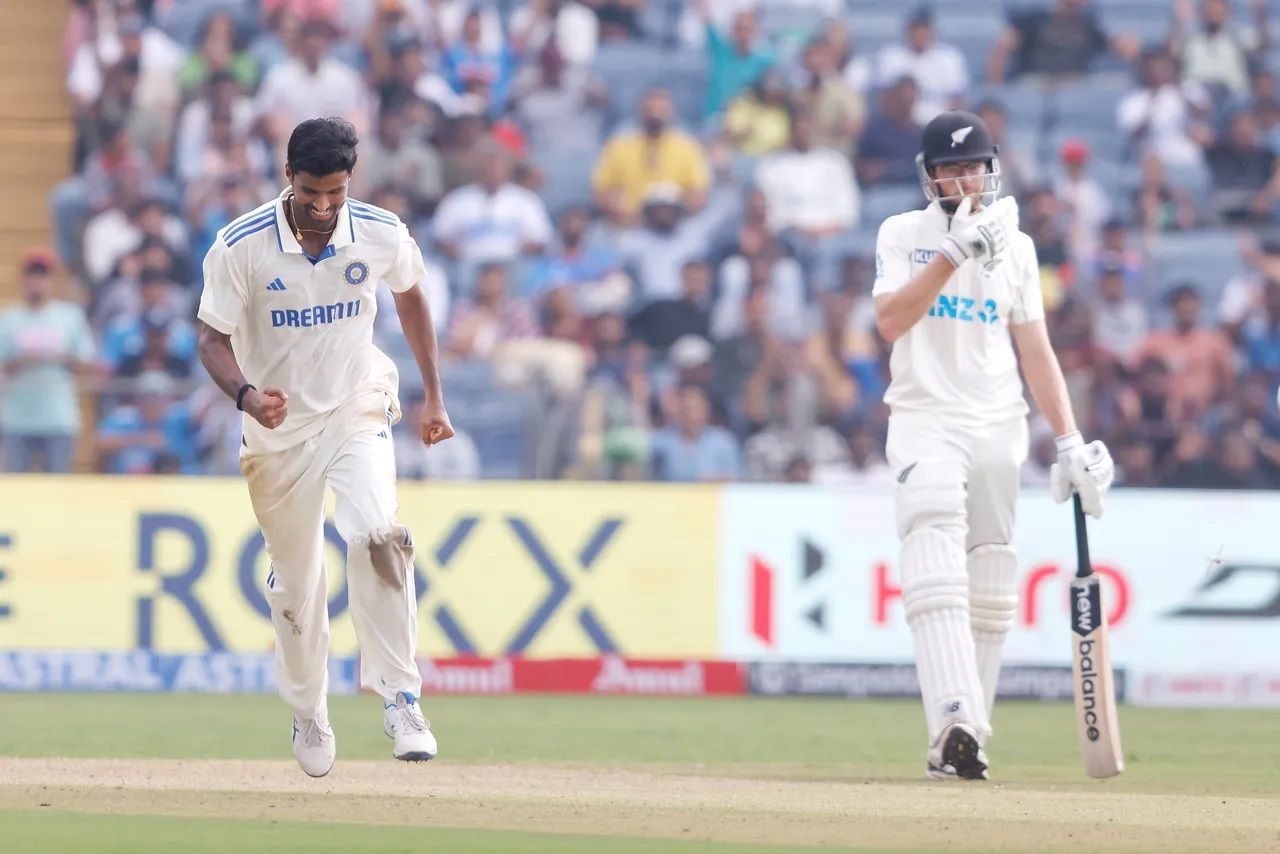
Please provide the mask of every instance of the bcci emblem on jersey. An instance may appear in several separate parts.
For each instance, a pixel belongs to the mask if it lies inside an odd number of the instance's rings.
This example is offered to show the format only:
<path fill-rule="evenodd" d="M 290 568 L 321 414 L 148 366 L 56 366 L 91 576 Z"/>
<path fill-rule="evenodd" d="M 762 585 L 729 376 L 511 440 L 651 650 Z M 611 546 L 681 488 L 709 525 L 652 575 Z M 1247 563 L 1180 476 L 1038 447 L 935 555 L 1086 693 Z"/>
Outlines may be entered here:
<path fill-rule="evenodd" d="M 344 270 L 344 279 L 349 285 L 356 286 L 360 286 L 367 280 L 369 273 L 369 267 L 364 261 L 356 260 L 349 263 Z"/>

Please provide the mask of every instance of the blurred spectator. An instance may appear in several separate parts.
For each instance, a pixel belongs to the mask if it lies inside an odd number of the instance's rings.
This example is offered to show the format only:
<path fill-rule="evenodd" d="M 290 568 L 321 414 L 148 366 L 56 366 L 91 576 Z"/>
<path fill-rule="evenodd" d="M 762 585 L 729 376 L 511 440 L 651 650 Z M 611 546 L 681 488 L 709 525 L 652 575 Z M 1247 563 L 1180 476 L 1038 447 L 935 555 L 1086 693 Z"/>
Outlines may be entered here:
<path fill-rule="evenodd" d="M 793 99 L 803 111 L 813 116 L 815 120 L 814 145 L 837 151 L 848 157 L 852 157 L 866 117 L 866 105 L 862 92 L 852 87 L 841 75 L 835 48 L 826 38 L 814 37 L 806 46 L 802 60 L 803 75 L 801 86 L 793 94 Z"/>
<path fill-rule="evenodd" d="M 890 468 L 883 454 L 884 443 L 880 434 L 870 422 L 860 420 L 852 423 L 845 432 L 844 440 L 848 451 L 847 457 L 842 457 L 838 462 L 814 465 L 813 481 L 817 483 L 846 486 L 875 487 L 881 489 L 889 488 L 896 481 L 896 475 Z"/>
<path fill-rule="evenodd" d="M 766 200 L 769 224 L 773 231 L 807 249 L 816 250 L 816 245 L 857 227 L 860 209 L 858 187 L 847 158 L 832 150 L 813 147 L 815 124 L 812 116 L 800 112 L 793 118 L 789 148 L 763 158 L 757 170 L 756 181 Z"/>
<path fill-rule="evenodd" d="M 790 136 L 791 119 L 786 90 L 780 69 L 767 69 L 749 88 L 729 102 L 723 125 L 725 141 L 737 152 L 752 157 L 767 154 L 785 146 Z"/>
<path fill-rule="evenodd" d="M 645 4 L 646 0 L 584 0 L 585 5 L 589 6 L 596 15 L 599 23 L 600 40 L 604 42 L 611 41 L 625 41 L 640 37 L 639 11 Z"/>
<path fill-rule="evenodd" d="M 1263 312 L 1255 315 L 1245 324 L 1243 332 L 1243 354 L 1246 367 L 1251 371 L 1264 373 L 1271 381 L 1273 386 L 1280 381 L 1280 281 L 1269 280 L 1263 289 Z"/>
<path fill-rule="evenodd" d="M 1090 0 L 1055 0 L 1048 8 L 1033 5 L 1019 8 L 1010 15 L 1009 23 L 992 48 L 988 59 L 987 80 L 996 83 L 1021 75 L 1066 75 L 1087 73 L 1095 61 L 1109 51 L 1130 62 L 1136 55 L 1140 46 L 1137 40 L 1127 35 L 1108 36 L 1098 21 Z"/>
<path fill-rule="evenodd" d="M 1147 321 L 1146 312 L 1142 304 L 1127 293 L 1127 281 L 1124 266 L 1110 262 L 1100 268 L 1098 279 L 1098 290 L 1100 301 L 1097 305 L 1093 320 L 1095 347 L 1125 364 L 1130 364 L 1147 336 Z"/>
<path fill-rule="evenodd" d="M 803 413 L 803 404 L 793 399 L 796 386 L 776 381 L 768 391 L 768 419 L 763 428 L 745 441 L 743 448 L 745 479 L 764 482 L 811 480 L 815 471 L 827 472 L 836 468 L 848 468 L 848 452 L 840 435 L 829 426 L 809 423 Z M 801 460 L 808 472 L 803 478 L 788 474 L 797 460 Z"/>
<path fill-rule="evenodd" d="M 678 393 L 675 423 L 655 432 L 651 441 L 654 473 L 658 480 L 687 482 L 736 480 L 741 474 L 741 460 L 737 440 L 726 429 L 709 424 L 710 408 L 706 394 L 700 387 L 691 384 L 682 386 Z"/>
<path fill-rule="evenodd" d="M 375 189 L 393 185 L 406 192 L 413 213 L 422 214 L 433 209 L 444 193 L 443 169 L 439 152 L 410 124 L 409 105 L 406 99 L 394 99 L 383 104 L 377 123 L 377 131 L 371 138 L 362 140 L 358 168 L 354 171 L 352 191 L 363 198 Z"/>
<path fill-rule="evenodd" d="M 703 257 L 710 240 L 710 235 L 720 225 L 712 209 L 696 217 L 687 217 L 677 186 L 670 184 L 651 185 L 646 195 L 642 212 L 642 227 L 624 231 L 617 236 L 616 245 L 628 269 L 633 271 L 637 289 L 637 297 L 640 302 L 671 296 L 679 291 L 682 269 L 687 261 Z"/>
<path fill-rule="evenodd" d="M 1143 231 L 1150 233 L 1184 230 L 1194 227 L 1197 221 L 1197 207 L 1189 193 L 1169 183 L 1164 165 L 1153 153 L 1142 158 L 1141 184 L 1136 189 L 1136 210 L 1138 224 Z"/>
<path fill-rule="evenodd" d="M 1255 101 L 1253 109 L 1253 113 L 1258 126 L 1264 148 L 1274 154 L 1280 154 L 1280 100 L 1268 99 L 1269 100 Z"/>
<path fill-rule="evenodd" d="M 1081 430 L 1107 441 L 1140 423 L 1142 419 L 1142 400 L 1137 391 L 1131 384 L 1131 375 L 1126 365 L 1103 348 L 1099 348 L 1093 367 L 1092 381 L 1088 390 L 1088 419 L 1082 422 Z M 1051 456 L 1050 463 L 1056 460 L 1055 450 Z"/>
<path fill-rule="evenodd" d="M 339 116 L 353 123 L 362 137 L 370 125 L 369 98 L 360 75 L 348 65 L 330 55 L 334 34 L 331 23 L 319 19 L 305 22 L 290 58 L 268 71 L 256 96 L 256 107 L 259 117 L 269 126 L 273 142 L 282 148 L 293 128 L 302 121 L 319 116 Z"/>
<path fill-rule="evenodd" d="M 537 338 L 540 331 L 536 317 L 529 301 L 509 295 L 508 270 L 504 264 L 489 261 L 480 267 L 475 289 L 475 302 L 463 302 L 454 307 L 445 342 L 445 351 L 450 356 L 461 359 L 485 359 L 491 356 L 499 343 L 514 339 Z"/>
<path fill-rule="evenodd" d="M 1215 145 L 1209 149 L 1207 157 L 1212 177 L 1213 194 L 1209 204 L 1218 216 L 1235 223 L 1266 221 L 1271 214 L 1271 209 L 1280 195 L 1280 171 L 1277 167 L 1277 156 L 1262 146 L 1255 117 L 1247 110 L 1239 110 L 1229 118 L 1226 131 Z"/>
<path fill-rule="evenodd" d="M 1138 64 L 1138 88 L 1128 93 L 1119 103 L 1117 109 L 1117 125 L 1138 154 L 1154 153 L 1166 167 L 1198 166 L 1203 163 L 1202 148 L 1212 142 L 1212 136 L 1209 93 L 1197 81 L 1189 80 L 1179 83 L 1174 59 L 1163 50 L 1147 50 L 1140 58 Z"/>
<path fill-rule="evenodd" d="M 187 182 L 194 181 L 205 173 L 204 157 L 213 133 L 214 115 L 229 116 L 231 138 L 246 139 L 254 120 L 253 102 L 244 94 L 246 90 L 232 73 L 226 70 L 215 70 L 207 76 L 200 96 L 190 101 L 182 111 L 174 143 L 174 166 L 178 177 Z"/>
<path fill-rule="evenodd" d="M 471 262 L 490 261 L 510 262 L 522 255 L 536 255 L 541 253 L 552 237 L 552 226 L 541 198 L 529 190 L 512 183 L 512 162 L 509 153 L 494 140 L 488 140 L 477 146 L 479 181 L 452 191 L 441 202 L 433 220 L 436 243 L 449 259 Z"/>
<path fill-rule="evenodd" d="M 99 426 L 95 443 L 106 472 L 119 474 L 146 474 L 192 472 L 196 464 L 196 448 L 188 407 L 177 399 L 178 390 L 173 381 L 163 373 L 151 372 L 135 379 L 135 403 L 118 406 L 106 415 Z"/>
<path fill-rule="evenodd" d="M 1067 241 L 1072 258 L 1079 267 L 1092 262 L 1097 251 L 1100 229 L 1110 216 L 1110 202 L 1101 185 L 1087 172 L 1092 152 L 1083 140 L 1071 139 L 1063 143 L 1060 153 L 1063 170 L 1055 185 L 1055 193 L 1063 206 L 1067 221 Z"/>
<path fill-rule="evenodd" d="M 598 78 L 587 69 L 570 69 L 556 51 L 543 51 L 538 56 L 538 63 L 519 78 L 516 96 L 516 116 L 527 131 L 530 149 L 537 155 L 563 157 L 575 156 L 570 152 L 582 151 L 594 153 L 601 142 L 604 122 L 603 108 L 608 102 L 610 95 Z"/>
<path fill-rule="evenodd" d="M 29 472 L 38 470 L 61 473 L 70 472 L 74 439 L 80 431 L 80 412 L 76 386 L 76 374 L 89 370 L 94 354 L 93 338 L 83 311 L 77 304 L 53 298 L 53 275 L 56 265 L 55 255 L 48 249 L 30 248 L 24 253 L 21 265 L 21 285 L 24 302 L 0 312 L 0 400 L 0 471 Z"/>
<path fill-rule="evenodd" d="M 1006 110 L 1000 102 L 993 100 L 985 100 L 978 105 L 975 112 L 986 124 L 999 151 L 1001 194 L 1019 197 L 1034 184 L 1036 171 L 1026 154 L 1018 145 L 1009 138 L 1007 131 L 1008 119 Z"/>
<path fill-rule="evenodd" d="M 907 21 L 903 42 L 887 44 L 881 48 L 877 56 L 877 77 L 882 86 L 889 86 L 904 76 L 910 76 L 917 85 L 920 95 L 913 112 L 913 118 L 921 127 L 941 112 L 960 108 L 969 89 L 969 74 L 964 56 L 954 46 L 936 41 L 932 12 L 928 7 L 921 7 L 910 15 Z"/>
<path fill-rule="evenodd" d="M 176 319 L 167 309 L 157 308 L 150 311 L 141 318 L 142 342 L 141 349 L 123 357 L 116 369 L 116 376 L 134 378 L 151 373 L 162 373 L 173 379 L 189 379 L 192 368 L 192 359 L 179 356 L 172 352 L 169 331 Z"/>
<path fill-rule="evenodd" d="M 486 94 L 489 116 L 496 117 L 502 115 L 506 108 L 513 76 L 517 67 L 518 57 L 504 41 L 495 46 L 486 44 L 483 35 L 482 12 L 473 6 L 464 19 L 461 37 L 447 48 L 441 58 L 441 69 L 445 79 L 458 95 L 476 92 L 478 88 Z"/>
<path fill-rule="evenodd" d="M 1066 237 L 1063 226 L 1062 205 L 1050 188 L 1043 186 L 1033 186 L 1027 190 L 1021 208 L 1021 228 L 1034 242 L 1042 271 L 1061 265 L 1067 260 Z"/>
<path fill-rule="evenodd" d="M 1229 280 L 1223 290 L 1218 309 L 1218 321 L 1233 341 L 1240 341 L 1245 322 L 1264 309 L 1263 294 L 1267 281 L 1280 281 L 1280 233 L 1269 233 L 1256 240 L 1246 236 L 1241 239 L 1241 253 L 1250 268 Z"/>
<path fill-rule="evenodd" d="M 481 460 L 475 443 L 469 432 L 455 427 L 455 435 L 448 441 L 429 447 L 424 444 L 418 429 L 424 404 L 421 395 L 415 395 L 410 399 L 407 411 L 393 431 L 397 477 L 411 480 L 466 481 L 477 480 L 481 475 Z"/>
<path fill-rule="evenodd" d="M 589 211 L 585 207 L 577 206 L 566 211 L 559 217 L 556 242 L 544 256 L 531 263 L 521 290 L 522 295 L 534 299 L 553 287 L 569 286 L 577 295 L 590 286 L 597 286 L 620 276 L 625 280 L 620 283 L 625 293 L 630 287 L 621 272 L 619 255 L 604 242 L 590 239 L 588 233 L 591 223 Z"/>
<path fill-rule="evenodd" d="M 174 105 L 176 75 L 183 61 L 183 49 L 156 27 L 152 26 L 137 12 L 125 11 L 117 17 L 89 8 L 94 20 L 85 39 L 76 48 L 67 77 L 66 88 L 81 107 L 91 107 L 102 96 L 106 74 L 112 69 L 129 60 L 135 61 L 141 78 L 139 85 L 143 92 L 139 97 L 148 109 Z"/>
<path fill-rule="evenodd" d="M 737 255 L 725 260 L 720 268 L 719 290 L 711 316 L 711 334 L 718 341 L 738 335 L 745 329 L 745 298 L 754 287 L 769 290 L 772 309 L 769 320 L 769 330 L 785 341 L 798 342 L 810 333 L 810 316 L 802 267 L 794 258 L 782 256 L 773 251 L 764 251 L 750 256 Z"/>
<path fill-rule="evenodd" d="M 713 359 L 711 389 L 713 398 L 724 409 L 734 430 L 742 435 L 763 425 L 768 417 L 768 392 L 775 382 L 794 382 L 804 369 L 803 345 L 785 342 L 770 329 L 772 299 L 768 288 L 758 285 L 748 292 L 744 305 L 745 325 L 741 334 L 718 342 Z M 816 401 L 812 401 L 811 410 L 816 409 Z"/>
<path fill-rule="evenodd" d="M 881 93 L 879 110 L 869 120 L 858 150 L 857 163 L 859 183 L 865 186 L 882 183 L 909 184 L 918 181 L 914 159 L 920 145 L 922 128 L 914 119 L 915 107 L 918 95 L 918 88 L 911 76 L 904 76 Z"/>
<path fill-rule="evenodd" d="M 427 38 L 427 47 L 437 52 L 441 52 L 462 39 L 469 16 L 478 12 L 480 21 L 480 31 L 479 48 L 485 51 L 498 51 L 503 43 L 502 23 L 497 9 L 487 4 L 479 4 L 472 0 L 427 0 L 423 28 Z"/>
<path fill-rule="evenodd" d="M 244 91 L 252 91 L 257 81 L 257 65 L 251 56 L 243 50 L 233 16 L 228 13 L 215 11 L 207 16 L 201 26 L 196 49 L 188 54 L 178 73 L 178 80 L 184 93 L 188 94 L 205 87 L 213 74 L 224 74 L 235 80 Z"/>
<path fill-rule="evenodd" d="M 146 239 L 160 240 L 176 254 L 180 251 L 185 254 L 188 238 L 185 227 L 179 218 L 170 214 L 161 201 L 155 197 L 129 198 L 132 193 L 125 193 L 120 200 L 122 207 L 111 207 L 90 221 L 86 226 L 83 241 L 84 267 L 91 280 L 97 283 L 107 278 L 122 256 L 134 250 Z"/>
<path fill-rule="evenodd" d="M 1118 438 L 1112 445 L 1116 467 L 1115 485 L 1121 487 L 1148 488 L 1158 486 L 1155 453 L 1151 443 L 1140 435 L 1135 433 L 1126 433 Z"/>
<path fill-rule="evenodd" d="M 597 203 L 613 223 L 633 224 L 649 191 L 657 184 L 674 184 L 687 211 L 694 212 L 704 207 L 711 176 L 703 149 L 696 139 L 671 127 L 674 111 L 670 98 L 664 90 L 652 89 L 643 96 L 639 112 L 641 129 L 637 132 L 620 133 L 609 140 L 600 156 L 592 180 Z"/>
<path fill-rule="evenodd" d="M 1211 456 L 1196 457 L 1183 460 L 1171 471 L 1168 480 L 1168 485 L 1188 488 L 1211 489 L 1274 489 L 1280 484 L 1272 474 L 1260 464 L 1257 443 L 1235 424 L 1223 429 L 1211 444 Z"/>
<path fill-rule="evenodd" d="M 819 416 L 832 424 L 847 418 L 859 404 L 859 386 L 851 371 L 851 364 L 866 354 L 870 347 L 864 325 L 868 321 L 858 316 L 866 311 L 866 305 L 859 307 L 859 298 L 865 299 L 865 294 L 846 283 L 842 288 L 820 294 L 821 325 L 808 339 L 805 354 L 807 365 L 817 385 Z"/>
<path fill-rule="evenodd" d="M 451 118 L 446 124 L 439 145 L 446 191 L 452 191 L 476 181 L 480 175 L 480 162 L 483 155 L 492 150 L 491 146 L 481 144 L 487 142 L 498 142 L 490 138 L 487 120 L 477 111 L 469 109 Z"/>
<path fill-rule="evenodd" d="M 1121 268 L 1125 280 L 1126 294 L 1144 294 L 1143 255 L 1139 250 L 1131 247 L 1124 221 L 1118 218 L 1113 218 L 1102 225 L 1101 244 L 1095 264 L 1095 275 L 1100 275 L 1102 269 L 1109 266 Z M 1003 166 L 1003 153 L 1001 158 Z"/>
<path fill-rule="evenodd" d="M 695 10 L 705 21 L 706 44 L 710 67 L 703 117 L 709 117 L 721 111 L 732 99 L 758 79 L 761 74 L 775 62 L 774 54 L 761 43 L 758 21 L 755 9 L 750 7 L 736 9 L 731 18 L 729 40 L 723 37 L 710 17 L 709 0 L 693 0 Z"/>
<path fill-rule="evenodd" d="M 597 52 L 599 23 L 595 15 L 583 5 L 572 0 L 532 0 L 526 5 L 514 10 L 509 23 L 509 30 L 527 55 L 554 55 L 570 66 L 583 67 L 591 63 Z"/>
<path fill-rule="evenodd" d="M 867 56 L 858 54 L 849 32 L 849 26 L 845 20 L 837 17 L 827 21 L 820 31 L 820 37 L 825 40 L 833 52 L 836 63 L 846 84 L 861 97 L 865 97 L 872 85 L 872 66 Z"/>
<path fill-rule="evenodd" d="M 710 320 L 711 272 L 707 262 L 701 259 L 691 259 L 683 264 L 680 277 L 680 292 L 678 297 L 659 298 L 650 302 L 633 315 L 628 324 L 630 338 L 643 342 L 661 358 L 665 358 L 667 350 L 679 339 L 688 335 L 705 339 L 709 336 Z"/>
<path fill-rule="evenodd" d="M 145 318 L 158 310 L 175 314 L 182 303 L 169 271 L 144 266 L 139 276 L 138 308 L 136 312 L 124 314 L 106 328 L 103 337 L 102 355 L 105 362 L 115 370 L 128 357 L 143 352 L 145 341 Z M 174 316 L 166 325 L 169 341 L 169 351 L 188 361 L 194 357 L 196 346 L 195 332 L 189 323 Z"/>
<path fill-rule="evenodd" d="M 159 191 L 160 184 L 155 170 L 146 154 L 134 146 L 123 124 L 103 121 L 96 127 L 101 146 L 86 159 L 82 173 L 65 180 L 54 189 L 51 199 L 58 255 L 71 269 L 79 269 L 82 262 L 82 248 L 79 241 L 80 231 L 90 217 L 107 209 L 115 199 L 133 194 L 154 195 Z"/>
<path fill-rule="evenodd" d="M 1158 466 L 1163 464 L 1179 439 L 1179 429 L 1184 419 L 1179 418 L 1172 399 L 1172 375 L 1168 364 L 1159 356 L 1145 356 L 1140 360 L 1135 382 L 1138 398 L 1138 413 L 1134 428 L 1138 434 L 1151 444 Z"/>
<path fill-rule="evenodd" d="M 1187 79 L 1219 88 L 1238 96 L 1248 90 L 1248 67 L 1250 58 L 1269 46 L 1268 9 L 1265 0 L 1250 0 L 1249 4 L 1254 16 L 1254 28 L 1235 30 L 1230 25 L 1231 3 L 1227 0 L 1199 0 L 1200 29 L 1192 32 L 1192 0 L 1174 0 L 1174 12 L 1170 43 L 1176 55 L 1181 58 L 1184 73 Z"/>
<path fill-rule="evenodd" d="M 1213 403 L 1229 394 L 1235 379 L 1233 355 L 1229 341 L 1221 331 L 1200 326 L 1201 298 L 1196 285 L 1185 283 L 1175 287 L 1166 298 L 1173 312 L 1174 328 L 1151 332 L 1140 348 L 1137 358 L 1141 360 L 1153 357 L 1164 361 L 1171 369 L 1170 398 L 1179 413 L 1201 414 Z"/>

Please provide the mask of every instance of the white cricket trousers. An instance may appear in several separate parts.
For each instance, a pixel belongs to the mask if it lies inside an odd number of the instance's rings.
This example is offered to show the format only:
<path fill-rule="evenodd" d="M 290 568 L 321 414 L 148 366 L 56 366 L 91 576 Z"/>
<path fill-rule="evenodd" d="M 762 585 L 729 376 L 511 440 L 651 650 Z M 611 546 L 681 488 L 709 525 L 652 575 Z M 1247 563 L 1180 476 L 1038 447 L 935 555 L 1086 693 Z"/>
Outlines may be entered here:
<path fill-rule="evenodd" d="M 242 455 L 240 463 L 272 564 L 267 597 L 276 634 L 276 668 L 279 693 L 300 718 L 315 718 L 326 706 L 329 630 L 324 545 L 327 486 L 336 496 L 335 525 L 346 544 L 348 600 L 360 649 L 362 685 L 392 702 L 398 691 L 420 694 L 421 679 L 414 660 L 417 632 L 412 555 L 408 531 L 396 525 L 395 465 L 389 420 L 392 397 L 381 390 L 360 394 L 332 413 L 320 433 L 284 451 Z M 408 554 L 407 567 L 399 584 L 391 583 L 375 572 L 369 546 L 393 536 Z"/>
<path fill-rule="evenodd" d="M 1019 469 L 1028 454 L 1028 431 L 1025 417 L 988 424 L 965 423 L 925 413 L 893 413 L 888 424 L 887 457 L 898 478 L 895 487 L 895 515 L 901 546 L 899 571 L 908 623 L 911 627 L 930 743 L 954 720 L 972 725 L 984 740 L 989 733 L 1004 640 L 1017 615 L 1016 556 L 1011 544 L 1019 482 Z"/>

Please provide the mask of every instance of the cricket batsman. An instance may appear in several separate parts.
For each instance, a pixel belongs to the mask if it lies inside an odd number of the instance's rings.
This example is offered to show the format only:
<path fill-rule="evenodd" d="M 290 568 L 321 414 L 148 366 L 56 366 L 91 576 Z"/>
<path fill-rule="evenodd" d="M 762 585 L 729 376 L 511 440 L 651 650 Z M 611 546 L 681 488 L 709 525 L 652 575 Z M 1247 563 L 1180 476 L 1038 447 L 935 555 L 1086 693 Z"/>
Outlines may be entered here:
<path fill-rule="evenodd" d="M 245 414 L 240 464 L 271 561 L 267 595 L 276 636 L 276 669 L 280 694 L 293 711 L 292 749 L 303 770 L 312 777 L 325 776 L 334 764 L 337 743 L 327 715 L 327 658 L 330 639 L 324 558 L 326 487 L 336 495 L 335 524 L 347 547 L 348 596 L 361 653 L 361 685 L 384 698 L 384 728 L 398 760 L 416 761 L 434 758 L 438 745 L 417 701 L 422 682 L 415 663 L 417 632 L 412 537 L 398 521 L 391 425 L 400 419 L 397 369 L 372 341 L 378 283 L 389 285 L 403 329 L 420 370 L 427 400 L 418 427 L 423 442 L 430 446 L 455 435 L 442 400 L 435 334 L 427 300 L 418 283 L 425 271 L 420 250 L 396 215 L 348 197 L 358 139 L 352 124 L 335 117 L 299 123 L 288 141 L 285 174 L 289 186 L 276 198 L 222 228 L 204 260 L 204 284 L 198 311 L 200 358 L 213 379 Z"/>
<path fill-rule="evenodd" d="M 1028 452 L 1027 412 L 1018 362 L 1040 410 L 1055 432 L 1058 460 L 1051 471 L 1051 493 L 1061 503 L 1078 491 L 1086 513 L 1099 518 L 1115 469 L 1103 442 L 1085 443 L 1076 426 L 1064 379 L 1046 330 L 1035 246 L 1020 227 L 1014 199 L 1000 197 L 999 152 L 982 120 L 972 113 L 952 110 L 928 123 L 916 161 L 928 207 L 887 218 L 878 230 L 874 297 L 878 331 L 892 346 L 887 457 L 896 474 L 895 517 L 900 543 L 900 576 L 907 621 L 911 629 L 928 735 L 927 774 L 938 779 L 986 779 L 988 764 L 985 753 L 1005 637 L 1015 619 L 1017 559 L 1011 544 L 1020 467 Z"/>

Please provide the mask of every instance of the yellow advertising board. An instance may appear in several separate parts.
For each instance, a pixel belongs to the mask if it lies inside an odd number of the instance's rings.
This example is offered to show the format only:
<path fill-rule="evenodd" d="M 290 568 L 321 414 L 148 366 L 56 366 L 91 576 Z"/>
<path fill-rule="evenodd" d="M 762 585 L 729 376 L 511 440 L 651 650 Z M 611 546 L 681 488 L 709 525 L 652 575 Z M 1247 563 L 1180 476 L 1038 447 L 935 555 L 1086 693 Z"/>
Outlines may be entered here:
<path fill-rule="evenodd" d="M 518 484 L 400 484 L 400 521 L 412 529 L 417 551 L 420 653 L 435 656 L 481 655 L 576 656 L 615 652 L 631 657 L 710 657 L 716 655 L 719 493 L 713 488 L 531 482 Z M 242 482 L 236 479 L 64 477 L 0 477 L 0 649 L 148 649 L 158 652 L 265 651 L 274 645 L 264 592 L 270 564 Z M 334 653 L 353 654 L 357 646 L 346 604 L 342 540 L 329 524 L 327 558 Z"/>

